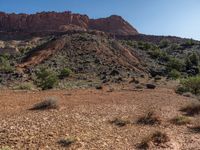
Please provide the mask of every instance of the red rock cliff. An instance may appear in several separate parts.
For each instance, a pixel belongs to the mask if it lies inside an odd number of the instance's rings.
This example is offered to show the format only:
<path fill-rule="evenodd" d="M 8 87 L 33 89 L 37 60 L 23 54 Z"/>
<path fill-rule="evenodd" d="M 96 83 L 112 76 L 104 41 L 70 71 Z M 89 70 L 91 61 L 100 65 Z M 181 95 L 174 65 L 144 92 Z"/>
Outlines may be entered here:
<path fill-rule="evenodd" d="M 138 34 L 137 30 L 132 27 L 129 23 L 125 21 L 122 17 L 118 16 L 112 16 L 107 18 L 97 19 L 89 19 L 89 17 L 85 15 L 76 14 L 72 14 L 72 13 L 68 11 L 66 12 L 61 13 L 53 12 L 45 12 L 34 14 L 29 15 L 27 14 L 8 14 L 1 12 L 0 13 L 0 31 L 9 32 L 31 32 L 52 31 L 59 31 L 65 29 L 69 30 L 71 28 L 73 29 L 77 27 L 78 30 L 82 29 L 84 30 L 89 29 L 98 30 L 110 33 L 121 35 L 133 35 Z"/>

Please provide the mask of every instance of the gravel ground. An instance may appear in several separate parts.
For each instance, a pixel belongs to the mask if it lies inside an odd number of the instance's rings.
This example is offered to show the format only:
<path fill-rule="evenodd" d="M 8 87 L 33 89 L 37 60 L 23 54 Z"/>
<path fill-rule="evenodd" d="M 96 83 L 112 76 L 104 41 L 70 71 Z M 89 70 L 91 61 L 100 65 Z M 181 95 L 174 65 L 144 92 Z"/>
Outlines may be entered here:
<path fill-rule="evenodd" d="M 185 105 L 191 103 L 194 99 L 176 95 L 172 89 L 160 88 L 153 90 L 144 89 L 142 90 L 133 90 L 129 88 L 108 92 L 108 88 L 104 88 L 103 90 L 88 89 L 72 90 L 62 90 L 54 91 L 54 90 L 38 92 L 28 91 L 0 91 L 0 147 L 7 146 L 14 150 L 60 150 L 64 149 L 81 150 L 132 150 L 136 149 L 136 145 L 141 142 L 142 139 L 150 134 L 154 131 L 161 131 L 166 133 L 170 137 L 170 141 L 164 145 L 159 147 L 152 146 L 152 149 L 196 150 L 200 149 L 200 134 L 192 133 L 187 127 L 191 125 L 178 126 L 171 124 L 169 120 L 182 113 L 178 110 Z M 149 110 L 153 110 L 160 115 L 162 121 L 160 125 L 148 126 L 135 124 L 138 118 Z M 29 110 L 34 104 L 43 100 L 49 97 L 56 97 L 59 101 L 60 108 L 56 110 L 33 111 Z M 131 122 L 123 127 L 117 127 L 109 122 L 116 118 L 120 118 Z M 75 139 L 75 142 L 67 147 L 60 145 L 58 141 L 66 138 Z M 199 118 L 193 116 L 192 121 L 194 122 Z"/>

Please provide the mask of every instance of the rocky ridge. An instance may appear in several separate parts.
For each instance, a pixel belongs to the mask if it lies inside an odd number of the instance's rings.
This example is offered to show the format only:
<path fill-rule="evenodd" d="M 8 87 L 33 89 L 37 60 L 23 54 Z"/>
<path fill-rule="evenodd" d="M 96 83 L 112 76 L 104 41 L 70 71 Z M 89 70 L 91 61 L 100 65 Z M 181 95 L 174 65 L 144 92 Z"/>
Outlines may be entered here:
<path fill-rule="evenodd" d="M 74 14 L 69 11 L 65 11 L 67 12 L 44 12 L 33 14 L 7 14 L 3 12 L 0 12 L 0 31 L 3 32 L 23 32 L 27 33 L 38 32 L 60 32 L 72 30 L 98 30 L 109 33 L 119 35 L 134 35 L 138 34 L 137 30 L 131 26 L 128 22 L 123 19 L 122 17 L 114 15 L 107 18 L 97 19 L 90 19 L 87 15 L 75 14 Z"/>

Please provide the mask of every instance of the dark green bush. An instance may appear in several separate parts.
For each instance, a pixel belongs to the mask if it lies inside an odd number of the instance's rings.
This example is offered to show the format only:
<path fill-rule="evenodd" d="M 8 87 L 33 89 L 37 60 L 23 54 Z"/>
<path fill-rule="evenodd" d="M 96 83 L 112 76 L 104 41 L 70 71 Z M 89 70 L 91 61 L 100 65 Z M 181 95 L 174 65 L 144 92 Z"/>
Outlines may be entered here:
<path fill-rule="evenodd" d="M 181 45 L 185 47 L 190 47 L 194 45 L 195 45 L 195 43 L 193 39 L 190 39 L 188 40 L 184 43 Z"/>
<path fill-rule="evenodd" d="M 180 72 L 174 69 L 173 69 L 169 72 L 168 77 L 172 79 L 176 79 L 180 78 L 181 74 Z"/>
<path fill-rule="evenodd" d="M 199 66 L 199 55 L 198 57 L 197 53 L 193 52 L 193 53 L 188 55 L 186 58 L 185 63 L 187 71 L 188 70 L 195 66 L 195 67 Z"/>
<path fill-rule="evenodd" d="M 170 58 L 168 54 L 164 51 L 163 51 L 158 48 L 154 48 L 156 49 L 152 49 L 148 52 L 150 56 L 154 59 L 158 59 L 164 61 L 168 61 Z"/>
<path fill-rule="evenodd" d="M 11 64 L 9 60 L 8 56 L 2 56 L 1 54 L 0 59 L 0 72 L 3 72 L 10 73 L 14 71 L 14 67 L 12 66 L 11 65 Z"/>
<path fill-rule="evenodd" d="M 36 74 L 37 80 L 36 79 L 36 84 L 44 90 L 53 88 L 56 84 L 57 86 L 58 80 L 57 75 L 52 71 L 51 71 L 43 68 L 39 70 Z"/>
<path fill-rule="evenodd" d="M 182 94 L 190 91 L 190 89 L 186 87 L 182 86 L 178 86 L 180 87 L 177 87 L 176 92 L 178 94 Z"/>
<path fill-rule="evenodd" d="M 161 48 L 165 48 L 169 46 L 170 41 L 168 40 L 166 40 L 164 39 L 160 41 L 159 46 Z"/>
<path fill-rule="evenodd" d="M 194 94 L 199 94 L 200 92 L 200 76 L 196 76 L 192 77 L 188 77 L 188 78 L 181 81 L 182 86 L 189 89 L 189 91 L 193 93 Z"/>
<path fill-rule="evenodd" d="M 68 68 L 65 68 L 61 70 L 59 76 L 60 79 L 64 79 L 65 77 L 69 77 L 72 71 Z"/>
<path fill-rule="evenodd" d="M 167 64 L 168 71 L 169 70 L 173 70 L 174 69 L 178 71 L 182 71 L 184 68 L 184 64 L 180 59 L 174 58 L 170 58 Z"/>

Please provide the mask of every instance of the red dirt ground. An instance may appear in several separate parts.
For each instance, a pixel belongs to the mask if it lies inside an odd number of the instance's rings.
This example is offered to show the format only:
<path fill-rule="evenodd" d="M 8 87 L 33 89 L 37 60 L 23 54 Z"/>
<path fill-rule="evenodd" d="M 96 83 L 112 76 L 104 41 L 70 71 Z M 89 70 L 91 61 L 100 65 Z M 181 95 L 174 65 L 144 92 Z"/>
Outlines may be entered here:
<path fill-rule="evenodd" d="M 37 92 L 31 91 L 0 91 L 0 147 L 7 146 L 14 150 L 60 150 L 64 149 L 83 150 L 131 150 L 136 149 L 136 145 L 146 136 L 155 131 L 159 130 L 167 133 L 171 140 L 164 146 L 151 148 L 154 149 L 195 150 L 200 149 L 200 134 L 196 134 L 191 132 L 186 125 L 182 126 L 178 126 L 171 124 L 169 120 L 182 113 L 178 110 L 185 105 L 191 103 L 194 99 L 188 98 L 175 94 L 173 90 L 164 88 L 152 90 L 147 90 L 117 89 L 112 92 L 108 92 L 108 88 L 104 88 L 103 90 L 87 89 L 54 91 L 55 90 Z M 162 122 L 160 125 L 148 126 L 139 125 L 135 123 L 139 116 L 140 116 L 150 109 L 155 111 L 161 116 Z M 32 111 L 28 110 L 34 104 L 43 100 L 48 97 L 55 97 L 59 99 L 60 108 L 56 110 Z M 123 127 L 118 127 L 108 122 L 116 118 L 122 118 L 131 121 L 131 123 Z M 66 148 L 58 144 L 58 141 L 64 138 L 72 138 L 72 137 L 76 139 L 75 143 Z M 191 121 L 195 121 L 199 117 L 194 117 Z"/>

